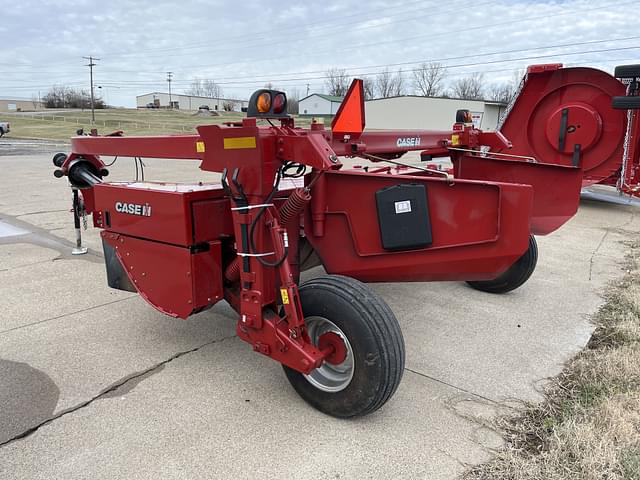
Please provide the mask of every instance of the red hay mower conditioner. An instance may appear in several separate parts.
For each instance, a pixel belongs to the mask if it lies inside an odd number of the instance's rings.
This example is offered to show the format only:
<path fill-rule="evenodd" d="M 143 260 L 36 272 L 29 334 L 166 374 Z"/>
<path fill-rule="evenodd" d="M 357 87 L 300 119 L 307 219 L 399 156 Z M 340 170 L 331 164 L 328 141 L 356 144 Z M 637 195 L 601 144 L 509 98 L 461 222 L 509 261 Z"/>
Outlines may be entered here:
<path fill-rule="evenodd" d="M 534 235 L 548 235 L 572 217 L 577 210 L 584 171 L 580 161 L 567 164 L 557 155 L 541 159 L 504 153 L 512 144 L 499 132 L 483 132 L 473 127 L 468 112 L 461 111 L 452 130 L 364 132 L 363 82 L 355 79 L 329 131 L 317 123 L 307 129 L 297 128 L 286 112 L 286 96 L 281 92 L 260 89 L 251 97 L 246 118 L 237 123 L 199 126 L 196 135 L 127 137 L 118 132 L 108 136 L 79 136 L 72 138 L 72 153 L 55 155 L 56 177 L 67 176 L 74 190 L 76 228 L 80 213 L 91 212 L 102 237 L 109 286 L 136 292 L 159 311 L 183 319 L 224 299 L 238 312 L 237 335 L 255 350 L 281 363 L 294 389 L 312 406 L 336 418 L 371 414 L 394 394 L 404 372 L 404 340 L 393 311 L 362 282 L 457 280 L 487 292 L 506 292 L 521 286 L 534 270 L 538 256 Z M 187 185 L 149 182 L 109 183 L 102 180 L 108 173 L 100 156 L 200 159 L 201 170 L 221 173 L 220 183 Z M 455 175 L 425 168 L 403 166 L 396 159 L 410 150 L 451 157 Z M 397 164 L 345 170 L 339 157 L 358 157 Z M 298 285 L 300 272 L 321 263 L 329 274 Z M 299 188 L 281 188 L 282 178 L 298 177 Z"/>

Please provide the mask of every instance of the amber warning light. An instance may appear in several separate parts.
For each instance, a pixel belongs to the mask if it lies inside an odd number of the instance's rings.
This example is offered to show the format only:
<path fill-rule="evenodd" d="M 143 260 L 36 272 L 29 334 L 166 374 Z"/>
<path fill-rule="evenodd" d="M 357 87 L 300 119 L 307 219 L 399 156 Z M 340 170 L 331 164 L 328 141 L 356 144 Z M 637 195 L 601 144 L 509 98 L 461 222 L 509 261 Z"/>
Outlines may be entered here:
<path fill-rule="evenodd" d="M 286 96 L 283 92 L 272 90 L 261 89 L 253 93 L 249 101 L 247 109 L 247 117 L 268 118 L 284 118 L 288 117 L 286 110 L 287 110 L 287 101 Z"/>

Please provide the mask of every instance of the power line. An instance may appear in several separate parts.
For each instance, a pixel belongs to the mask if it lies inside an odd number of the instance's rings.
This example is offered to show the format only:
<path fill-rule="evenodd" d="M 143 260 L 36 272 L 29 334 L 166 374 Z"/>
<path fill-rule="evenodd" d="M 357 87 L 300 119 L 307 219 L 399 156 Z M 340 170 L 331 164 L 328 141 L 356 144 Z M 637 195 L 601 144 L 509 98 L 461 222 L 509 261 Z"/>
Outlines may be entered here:
<path fill-rule="evenodd" d="M 524 56 L 512 58 L 453 64 L 444 64 L 443 68 L 460 68 L 474 66 L 490 65 L 494 64 L 528 60 L 537 60 L 545 58 L 602 53 L 640 49 L 640 45 L 633 46 L 571 52 L 566 52 L 542 55 Z M 221 85 L 254 85 L 267 83 L 275 79 L 269 77 L 265 77 L 247 81 L 237 81 L 215 82 Z M 288 82 L 303 82 L 311 80 L 322 80 L 326 78 L 326 74 L 319 76 L 315 76 L 293 77 L 277 79 L 276 81 L 281 83 Z M 356 75 L 365 77 L 378 75 L 384 73 L 384 69 L 366 72 L 360 72 Z M 157 85 L 157 82 L 137 81 L 128 81 L 127 84 L 132 84 L 141 86 L 148 85 Z M 420 68 L 406 69 L 405 72 L 412 72 L 419 71 Z M 379 65 L 375 68 L 391 66 L 395 64 Z M 462 56 L 462 58 L 476 57 L 480 55 L 471 55 L 469 56 Z M 187 85 L 188 81 L 184 81 L 180 84 Z M 112 84 L 116 85 L 119 83 L 115 82 Z M 428 63 L 428 61 L 424 61 L 423 63 Z M 372 67 L 363 67 L 366 68 L 374 68 Z"/>
<path fill-rule="evenodd" d="M 438 37 L 443 38 L 451 36 L 460 37 L 460 31 L 456 29 L 451 29 L 448 24 L 442 32 L 435 32 L 431 31 L 426 34 L 419 34 L 401 38 L 356 44 L 349 44 L 347 48 L 339 49 L 317 50 L 309 49 L 300 54 L 278 56 L 278 60 L 302 57 L 316 56 L 323 53 L 329 53 L 333 55 L 343 52 L 352 53 L 358 49 L 376 47 L 383 45 L 399 43 L 410 44 L 416 40 L 426 38 L 430 40 Z M 556 18 L 568 15 L 576 15 L 575 9 L 565 11 L 556 12 L 538 16 L 497 22 L 492 24 L 482 23 L 477 25 L 465 26 L 464 31 L 466 36 L 470 31 L 483 30 L 487 30 L 492 27 L 511 25 L 534 20 L 542 20 L 552 17 Z M 273 62 L 273 57 L 261 55 L 259 59 L 244 58 L 240 61 L 222 63 L 205 65 L 204 64 L 181 66 L 182 69 L 196 69 L 222 67 L 228 67 L 232 65 L 245 64 L 250 63 L 252 66 L 258 63 Z M 581 15 L 591 12 L 613 7 L 618 8 L 626 5 L 637 4 L 637 0 L 620 3 L 612 3 L 588 9 L 583 9 L 580 11 Z"/>
<path fill-rule="evenodd" d="M 381 19 L 380 13 L 389 10 L 395 10 L 412 5 L 420 4 L 424 4 L 425 0 L 415 0 L 408 2 L 403 2 L 381 8 L 377 8 L 376 11 L 368 14 L 359 11 L 355 13 L 326 18 L 320 22 L 316 20 L 288 28 L 276 28 L 253 32 L 252 33 L 226 37 L 221 41 L 215 42 L 225 51 L 229 51 L 231 47 L 237 46 L 234 43 L 238 40 L 248 39 L 253 41 L 257 40 L 264 44 L 264 40 L 260 36 L 262 35 L 277 34 L 281 37 L 284 32 L 294 32 L 304 31 L 309 27 L 320 27 L 325 24 L 335 26 L 335 21 L 356 17 L 360 19 L 365 18 L 362 22 L 371 21 L 373 19 Z M 104 51 L 98 52 L 104 57 L 115 58 L 131 56 L 137 56 L 151 52 L 182 51 L 190 48 L 211 47 L 211 41 L 205 41 L 179 46 L 158 48 L 138 49 L 134 52 L 124 53 L 121 51 Z M 13 67 L 33 66 L 31 65 L 23 65 L 12 63 L 0 63 L 0 65 L 4 65 Z M 73 66 L 72 62 L 65 64 L 58 64 L 61 66 Z M 353 25 L 361 22 L 355 22 L 351 21 L 347 25 Z M 440 1 L 434 0 L 433 4 L 438 5 Z"/>
<path fill-rule="evenodd" d="M 559 16 L 576 12 L 573 10 L 570 12 L 546 15 L 519 20 L 514 20 L 507 22 L 501 22 L 491 25 L 485 25 L 474 27 L 466 27 L 465 31 L 476 28 L 485 28 L 506 23 L 510 24 L 522 21 L 527 21 L 544 18 L 548 18 L 550 16 Z M 427 35 L 431 37 L 438 36 L 447 36 L 451 34 L 457 34 L 457 32 L 452 32 L 450 29 L 445 32 L 441 32 L 440 34 L 431 32 Z M 606 5 L 590 9 L 582 10 L 581 13 L 608 8 L 611 4 Z M 381 43 L 378 42 L 374 43 L 355 45 L 357 47 L 365 47 L 378 45 Z M 417 62 L 401 62 L 403 63 L 388 64 L 391 66 L 404 64 L 419 63 Z M 235 63 L 246 63 L 244 62 L 233 62 L 231 63 L 222 64 L 225 66 L 233 65 Z M 392 41 L 392 42 L 408 40 L 406 36 L 402 39 Z M 316 52 L 310 51 L 311 56 L 322 52 L 314 51 Z M 373 67 L 355 67 L 356 69 L 369 68 L 375 68 Z M 225 78 L 234 79 L 238 77 L 222 77 Z M 140 71 L 128 71 L 133 73 L 137 73 Z M 406 5 L 408 5 L 419 2 L 411 2 Z M 198 65 L 198 68 L 202 68 L 204 65 Z M 278 59 L 288 58 L 280 56 Z M 113 70 L 112 73 L 118 72 L 117 70 Z M 417 37 L 407 37 L 410 38 L 419 38 Z M 627 2 L 631 4 L 635 2 Z M 220 66 L 220 64 L 212 66 Z M 618 6 L 622 6 L 619 3 Z M 389 43 L 388 41 L 383 43 Z M 310 54 L 304 54 L 307 56 Z M 282 76 L 283 74 L 278 75 Z"/>
<path fill-rule="evenodd" d="M 431 31 L 427 34 L 418 35 L 383 41 L 370 43 L 350 44 L 349 51 L 358 48 L 367 48 L 392 43 L 406 42 L 426 37 L 433 38 L 454 35 L 459 35 L 459 31 L 448 28 L 441 32 L 435 32 Z M 518 23 L 567 15 L 575 15 L 576 11 L 575 8 L 564 12 L 556 12 L 534 17 L 507 20 L 491 24 L 483 23 L 479 25 L 470 26 L 466 26 L 463 31 L 467 32 L 496 26 L 511 25 Z M 250 59 L 248 58 L 241 61 L 206 65 L 201 64 L 181 67 L 182 69 L 199 68 L 226 67 L 237 64 L 247 63 Z M 634 1 L 622 3 L 612 3 L 592 8 L 579 10 L 581 14 L 613 7 L 620 8 L 618 7 L 637 3 Z M 304 54 L 298 55 L 279 56 L 278 60 L 300 56 L 318 55 L 320 53 L 338 53 L 334 48 L 329 50 L 319 51 L 308 50 Z M 257 60 L 251 60 L 252 65 L 258 62 L 274 60 L 268 56 L 266 57 L 261 54 L 261 58 Z M 290 41 L 285 39 L 274 42 L 269 42 L 271 46 L 284 42 L 290 43 Z M 187 46 L 183 47 L 170 47 L 174 49 L 184 50 L 190 48 Z M 216 47 L 228 52 L 231 48 L 227 47 Z M 131 55 L 137 55 L 146 51 L 139 50 Z M 411 2 L 405 5 L 409 5 L 421 2 Z M 432 17 L 439 16 L 436 12 Z M 384 19 L 389 17 L 378 17 L 377 18 Z M 449 9 L 445 14 L 450 15 Z M 323 32 L 323 36 L 326 36 L 326 32 Z M 235 48 L 239 45 L 231 45 Z M 354 30 L 350 27 L 349 31 Z"/>
<path fill-rule="evenodd" d="M 432 63 L 483 57 L 548 49 L 564 48 L 573 46 L 590 45 L 601 43 L 609 43 L 639 39 L 639 36 L 626 37 L 559 44 L 548 45 L 536 47 L 487 52 L 456 56 L 422 59 L 414 61 L 362 66 L 352 66 L 343 68 L 353 74 L 355 70 L 362 70 Z M 291 76 L 298 75 L 324 74 L 320 77 L 305 77 L 311 80 L 324 78 L 325 70 L 314 70 L 310 71 L 279 73 L 266 73 L 264 79 L 250 82 L 252 84 L 273 81 L 292 81 Z M 563 52 L 555 54 L 535 57 L 525 57 L 499 60 L 505 62 L 513 60 L 540 58 L 551 56 L 556 56 L 591 53 L 616 50 L 633 49 L 638 47 L 618 47 L 614 49 L 592 50 L 581 52 Z M 218 77 L 215 83 L 223 83 L 219 80 L 230 80 L 225 84 L 240 83 L 244 82 L 230 82 L 234 80 L 253 79 L 255 75 L 249 76 Z M 157 81 L 137 80 L 126 80 L 126 84 L 157 85 Z M 472 65 L 462 64 L 460 65 L 443 65 L 449 68 Z M 183 80 L 180 84 L 189 84 L 191 80 Z M 293 80 L 306 80 L 304 78 Z M 481 65 L 478 61 L 475 65 Z"/>
<path fill-rule="evenodd" d="M 377 8 L 375 12 L 368 13 L 358 12 L 351 14 L 332 17 L 319 21 L 316 20 L 288 28 L 275 28 L 234 36 L 224 38 L 223 41 L 215 41 L 216 50 L 228 51 L 230 46 L 236 48 L 238 41 L 247 40 L 258 43 L 264 45 L 264 35 L 278 34 L 280 38 L 286 33 L 304 32 L 310 28 L 320 28 L 324 25 L 329 25 L 333 27 L 340 25 L 347 25 L 352 26 L 356 24 L 387 18 L 380 15 L 382 12 L 390 10 L 396 11 L 400 8 L 418 4 L 422 6 L 425 4 L 425 0 L 416 0 L 409 2 L 404 2 L 381 8 Z M 209 47 L 211 49 L 212 41 L 205 41 L 179 46 L 145 49 L 130 53 L 115 52 L 111 53 L 103 53 L 103 56 L 108 55 L 115 58 L 127 56 L 136 56 L 142 54 L 159 52 L 178 51 L 182 52 L 188 49 Z M 336 20 L 343 20 L 356 17 L 361 21 L 351 21 L 341 24 L 335 24 Z M 442 3 L 438 0 L 431 0 L 430 7 L 436 6 Z M 406 15 L 407 12 L 399 12 L 390 16 Z M 322 33 L 326 36 L 326 31 Z"/>
<path fill-rule="evenodd" d="M 223 82 L 226 85 L 254 85 L 268 81 L 274 81 L 286 83 L 297 82 L 305 82 L 311 80 L 322 80 L 325 76 L 306 77 L 306 75 L 316 73 L 320 74 L 324 72 L 318 70 L 306 72 L 275 73 L 264 80 L 244 81 L 246 82 L 234 81 Z M 527 59 L 557 57 L 564 55 L 568 55 L 567 56 L 618 50 L 616 49 L 608 49 L 585 52 L 573 52 L 558 54 L 529 57 L 498 60 L 491 62 L 480 62 L 458 65 L 448 65 L 448 68 L 461 68 L 465 66 L 476 65 L 486 65 L 492 63 L 502 63 Z M 378 72 L 374 71 L 368 72 L 366 70 L 375 68 L 417 64 L 422 61 L 414 62 L 399 62 L 382 65 L 378 65 L 347 67 L 351 70 L 365 70 L 361 75 L 366 76 L 376 75 Z M 489 53 L 454 57 L 446 57 L 444 61 L 474 57 L 478 57 L 533 50 L 539 50 L 545 48 L 562 48 L 562 46 L 548 46 L 546 47 L 538 47 L 527 49 L 510 50 L 502 52 L 493 52 Z M 505 22 L 501 22 L 490 25 L 485 24 L 480 27 L 485 29 L 489 27 L 526 21 L 530 21 L 555 16 L 567 15 L 571 13 L 575 14 L 575 9 L 570 12 L 562 13 L 556 13 Z M 423 37 L 447 36 L 452 34 L 459 35 L 459 31 L 453 31 L 449 28 L 448 32 L 431 32 L 426 35 L 422 35 L 393 40 L 394 43 L 400 41 L 407 41 L 407 38 L 412 39 Z M 137 85 L 141 86 L 146 85 L 159 85 L 159 82 L 141 81 L 132 80 L 132 81 L 123 80 L 120 82 L 114 82 L 111 84 L 125 84 L 133 89 Z M 617 7 L 636 2 L 628 2 L 621 4 L 609 4 L 590 9 L 581 10 L 580 13 L 603 9 L 613 6 Z M 251 76 L 234 76 L 222 77 L 222 79 L 235 80 L 248 79 L 246 78 L 255 79 L 255 75 Z M 349 48 L 368 47 L 380 45 L 380 42 L 351 45 Z M 305 52 L 304 56 L 316 56 L 321 51 L 310 49 Z M 221 66 L 228 67 L 236 63 L 246 63 L 244 62 L 229 63 L 217 64 Z M 606 40 L 599 40 L 590 42 L 581 42 L 581 44 L 606 42 Z M 186 81 L 173 81 L 174 85 L 183 85 Z M 262 55 L 261 61 L 272 61 L 266 56 Z M 29 88 L 23 83 L 13 88 Z M 464 27 L 465 32 L 476 27 Z M 101 65 L 101 72 L 105 71 L 103 63 Z M 294 78 L 300 75 L 305 75 L 305 78 Z M 624 39 L 612 39 L 609 41 L 619 41 Z M 577 44 L 565 44 L 565 46 L 578 45 Z M 439 59 L 433 59 L 430 61 L 442 61 Z M 633 49 L 639 47 L 629 47 L 626 49 Z M 420 2 L 409 2 L 408 5 Z M 277 59 L 288 58 L 279 56 Z M 260 74 L 266 77 L 270 74 Z M 336 49 L 331 51 L 336 54 Z M 631 39 L 635 37 L 627 37 L 627 39 Z M 407 70 L 408 73 L 414 70 Z M 202 68 L 202 64 L 197 67 Z M 382 43 L 391 43 L 389 41 Z M 173 47 L 177 49 L 182 47 Z"/>
<path fill-rule="evenodd" d="M 524 52 L 539 50 L 561 48 L 602 43 L 616 42 L 640 39 L 640 36 L 632 36 L 628 37 L 597 40 L 549 45 L 536 47 L 515 49 L 480 53 L 465 55 L 425 59 L 413 61 L 391 63 L 363 66 L 355 66 L 341 67 L 351 73 L 355 70 L 362 70 L 378 68 L 385 68 L 428 63 L 444 62 L 452 60 L 460 60 L 465 59 Z M 317 70 L 297 72 L 279 73 L 268 73 L 263 75 L 271 81 L 279 81 L 283 79 L 277 77 L 284 77 L 285 80 L 293 75 L 325 74 L 326 69 L 322 70 Z M 245 76 L 223 77 L 217 77 L 216 83 L 228 80 L 239 80 L 251 78 L 255 78 L 255 74 Z M 561 53 L 557 55 L 562 55 L 566 53 Z"/>
<path fill-rule="evenodd" d="M 567 61 L 563 62 L 565 67 L 582 66 L 590 66 L 596 68 L 601 68 L 606 70 L 607 67 L 600 67 L 596 66 L 608 64 L 612 66 L 617 64 L 638 60 L 637 56 L 631 57 L 609 58 L 605 61 L 594 59 L 595 60 Z M 512 72 L 522 70 L 523 66 L 518 67 L 514 67 L 486 70 L 487 69 L 458 72 L 447 72 L 447 77 L 477 74 Z M 306 90 L 307 84 L 311 87 L 318 87 L 322 86 L 322 82 L 313 82 L 309 83 L 303 83 L 288 85 L 288 87 Z M 138 90 L 142 85 L 131 85 L 129 81 L 118 85 L 124 90 Z M 12 88 L 19 89 L 29 89 L 46 88 L 50 85 L 40 84 L 35 85 L 24 86 L 17 86 Z M 65 84 L 65 86 L 77 87 L 81 87 L 82 84 L 77 83 Z M 110 83 L 104 82 L 105 86 L 115 87 L 116 83 Z M 161 86 L 162 82 L 154 83 L 147 84 L 153 86 Z M 405 70 L 402 74 L 409 74 L 413 70 Z M 504 62 L 515 61 L 518 59 L 509 59 Z M 324 77 L 317 77 L 318 80 L 324 80 Z M 254 83 L 247 83 L 244 85 L 251 85 Z M 256 83 L 262 83 L 261 80 Z"/>
<path fill-rule="evenodd" d="M 333 22 L 330 26 L 332 30 L 345 26 L 349 32 L 373 28 L 379 28 L 398 23 L 406 23 L 409 12 L 412 21 L 424 18 L 451 17 L 451 10 L 472 2 L 466 0 L 460 1 L 456 4 L 447 4 L 447 11 L 432 12 L 433 5 L 441 5 L 441 1 L 435 0 L 429 7 L 410 10 L 381 17 L 378 10 L 373 18 L 358 22 L 351 21 L 340 23 Z M 237 52 L 239 48 L 264 47 L 265 39 L 258 36 L 250 36 L 243 42 L 235 42 L 228 45 L 224 42 L 217 42 L 213 48 L 211 42 L 196 46 L 172 47 L 165 50 L 170 51 L 175 50 L 180 52 L 175 54 L 145 55 L 145 58 L 183 57 L 185 50 L 206 49 L 205 53 L 227 52 L 231 49 Z M 304 37 L 305 41 L 318 37 L 324 38 L 328 35 L 326 29 L 316 33 L 308 34 L 308 28 L 296 28 L 296 30 L 305 33 Z M 290 44 L 291 40 L 278 31 L 278 37 L 269 41 L 271 47 L 281 44 Z M 496 0 L 492 0 L 473 4 L 473 9 L 496 3 Z M 115 56 L 115 58 L 123 56 L 136 56 L 143 52 L 139 51 Z M 425 15 L 415 15 L 422 10 L 430 10 Z M 403 17 L 397 20 L 387 21 L 390 19 L 399 16 Z M 317 26 L 323 23 L 315 22 L 309 25 Z M 423 1 L 411 3 L 425 3 Z M 379 23 L 372 23 L 376 19 Z M 345 16 L 339 19 L 344 20 Z"/>

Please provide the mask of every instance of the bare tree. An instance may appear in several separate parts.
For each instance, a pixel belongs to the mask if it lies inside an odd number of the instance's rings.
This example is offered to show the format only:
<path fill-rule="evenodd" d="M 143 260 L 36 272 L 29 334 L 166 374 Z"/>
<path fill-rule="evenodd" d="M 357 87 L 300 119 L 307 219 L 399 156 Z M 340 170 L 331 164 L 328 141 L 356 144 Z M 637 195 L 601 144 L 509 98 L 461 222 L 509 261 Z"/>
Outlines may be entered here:
<path fill-rule="evenodd" d="M 477 73 L 470 76 L 458 79 L 452 84 L 452 93 L 453 97 L 463 99 L 471 100 L 482 99 L 484 94 L 484 75 L 480 73 Z"/>
<path fill-rule="evenodd" d="M 414 87 L 416 92 L 424 96 L 440 96 L 443 92 L 443 82 L 446 75 L 446 69 L 443 64 L 435 62 L 430 63 L 423 63 L 413 72 L 414 82 Z"/>
<path fill-rule="evenodd" d="M 197 78 L 192 81 L 190 86 L 189 88 L 185 90 L 185 94 L 193 96 L 205 96 L 204 91 L 203 81 Z"/>
<path fill-rule="evenodd" d="M 401 68 L 396 73 L 393 81 L 392 88 L 392 96 L 402 96 L 405 92 L 405 87 L 403 73 Z"/>
<path fill-rule="evenodd" d="M 365 100 L 369 100 L 374 98 L 375 96 L 375 84 L 373 80 L 366 78 L 364 79 L 363 80 L 363 88 L 364 92 Z"/>
<path fill-rule="evenodd" d="M 509 81 L 498 84 L 494 84 L 489 87 L 488 94 L 489 98 L 492 100 L 508 103 L 512 101 L 518 90 L 524 74 L 524 70 L 516 70 Z"/>
<path fill-rule="evenodd" d="M 299 105 L 300 93 L 298 89 L 291 89 L 287 94 L 287 114 L 298 114 L 299 110 Z"/>
<path fill-rule="evenodd" d="M 499 102 L 508 103 L 511 101 L 515 93 L 515 89 L 513 84 L 507 83 L 503 83 L 499 84 L 493 84 L 489 87 L 488 92 L 488 99 Z"/>
<path fill-rule="evenodd" d="M 207 79 L 206 80 L 195 78 L 192 82 L 189 88 L 185 90 L 186 95 L 214 98 L 222 98 L 222 89 L 215 81 Z"/>
<path fill-rule="evenodd" d="M 221 98 L 223 95 L 222 89 L 215 81 L 211 80 L 204 80 L 204 86 L 205 96 L 212 98 Z"/>
<path fill-rule="evenodd" d="M 379 97 L 384 98 L 402 95 L 404 91 L 404 83 L 401 69 L 395 75 L 387 68 L 375 77 L 375 88 Z"/>
<path fill-rule="evenodd" d="M 58 85 L 52 87 L 43 98 L 43 102 L 47 108 L 89 108 L 91 104 L 91 98 L 88 92 L 80 89 L 76 89 L 63 85 Z M 101 109 L 106 107 L 104 101 L 99 97 L 94 100 L 94 107 L 97 109 Z"/>
<path fill-rule="evenodd" d="M 346 70 L 338 68 L 330 68 L 325 74 L 325 84 L 330 95 L 339 96 L 345 96 L 349 87 L 349 77 Z"/>
<path fill-rule="evenodd" d="M 232 100 L 226 100 L 222 102 L 223 110 L 228 112 L 233 111 L 234 111 L 236 106 L 236 102 Z"/>

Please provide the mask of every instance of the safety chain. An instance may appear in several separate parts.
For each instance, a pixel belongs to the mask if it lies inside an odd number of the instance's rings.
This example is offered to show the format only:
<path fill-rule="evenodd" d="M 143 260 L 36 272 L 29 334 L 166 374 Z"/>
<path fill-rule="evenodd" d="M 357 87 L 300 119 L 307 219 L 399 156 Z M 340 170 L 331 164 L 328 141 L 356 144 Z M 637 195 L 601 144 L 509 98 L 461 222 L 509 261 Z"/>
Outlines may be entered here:
<path fill-rule="evenodd" d="M 496 130 L 500 131 L 503 125 L 514 106 L 517 98 L 518 98 L 527 80 L 528 75 L 526 72 L 513 96 L 502 115 L 500 117 Z"/>
<path fill-rule="evenodd" d="M 622 164 L 621 168 L 620 177 L 617 183 L 618 190 L 622 192 L 623 188 L 627 186 L 625 178 L 626 176 L 627 168 L 629 157 L 629 151 L 631 132 L 632 124 L 632 120 L 633 110 L 627 110 L 627 123 L 623 145 L 623 149 Z M 627 90 L 627 95 L 629 95 L 631 86 L 630 87 L 630 82 Z"/>

